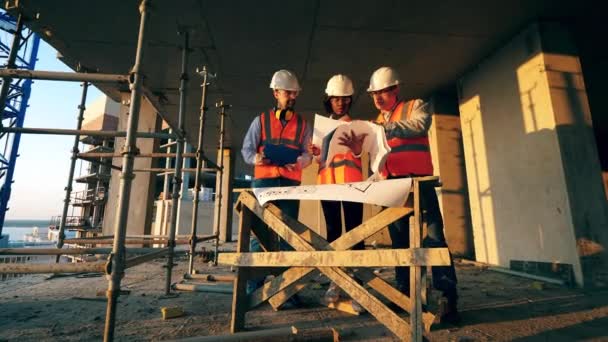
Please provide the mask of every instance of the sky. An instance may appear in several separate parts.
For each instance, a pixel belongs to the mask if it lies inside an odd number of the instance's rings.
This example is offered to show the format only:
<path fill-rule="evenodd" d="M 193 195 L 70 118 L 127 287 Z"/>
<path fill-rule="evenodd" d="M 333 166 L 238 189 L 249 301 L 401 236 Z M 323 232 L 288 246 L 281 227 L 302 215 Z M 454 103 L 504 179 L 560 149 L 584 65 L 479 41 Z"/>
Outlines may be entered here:
<path fill-rule="evenodd" d="M 72 136 L 32 135 L 22 134 L 14 177 L 7 219 L 49 219 L 53 216 L 61 215 L 70 163 L 70 151 L 74 141 Z M 34 81 L 23 127 L 58 128 L 75 129 L 82 89 L 80 82 L 40 81 Z M 36 69 L 48 71 L 73 71 L 56 58 L 56 51 L 46 43 L 41 42 Z M 88 88 L 87 103 L 91 103 L 103 94 L 93 86 Z M 77 160 L 75 176 L 80 175 L 81 161 Z M 86 168 L 86 162 L 82 167 L 83 173 Z"/>

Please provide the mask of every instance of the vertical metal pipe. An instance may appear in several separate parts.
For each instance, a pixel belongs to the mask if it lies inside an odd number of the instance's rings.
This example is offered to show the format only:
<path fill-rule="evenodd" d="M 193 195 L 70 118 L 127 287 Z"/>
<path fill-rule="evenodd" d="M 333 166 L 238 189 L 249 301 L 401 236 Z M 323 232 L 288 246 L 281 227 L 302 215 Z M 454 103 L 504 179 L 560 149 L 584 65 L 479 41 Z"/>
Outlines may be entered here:
<path fill-rule="evenodd" d="M 134 176 L 133 169 L 134 157 L 138 152 L 136 144 L 136 135 L 139 118 L 141 102 L 143 77 L 142 72 L 142 65 L 146 24 L 149 14 L 149 7 L 151 0 L 143 0 L 139 6 L 140 16 L 140 22 L 135 60 L 131 76 L 131 96 L 125 143 L 122 153 L 123 155 L 117 211 L 112 252 L 109 257 L 111 272 L 108 283 L 106 319 L 104 333 L 104 342 L 113 341 L 116 316 L 116 307 L 125 266 L 125 240 L 131 187 Z"/>
<path fill-rule="evenodd" d="M 168 199 L 169 190 L 170 186 L 170 175 L 171 174 L 167 173 L 164 175 L 163 192 L 163 198 L 164 200 Z M 165 169 L 170 169 L 171 161 L 171 157 L 167 157 L 165 160 Z M 166 153 L 171 153 L 171 143 L 174 141 L 170 138 L 169 137 L 168 141 Z M 169 133 L 171 134 L 173 133 L 172 129 L 169 129 Z"/>
<path fill-rule="evenodd" d="M 201 171 L 204 161 L 202 158 L 203 151 L 204 133 L 205 119 L 207 107 L 206 106 L 207 90 L 208 82 L 207 84 L 208 74 L 206 67 L 204 65 L 200 73 L 203 77 L 202 90 L 202 95 L 199 120 L 199 131 L 196 155 L 196 165 L 192 215 L 191 225 L 190 248 L 190 254 L 188 268 L 188 274 L 193 274 L 193 267 L 195 250 L 197 242 L 197 223 L 199 203 L 199 196 L 201 185 Z"/>
<path fill-rule="evenodd" d="M 75 135 L 74 140 L 69 171 L 67 183 L 65 190 L 65 195 L 63 208 L 60 222 L 57 245 L 57 248 L 62 248 L 64 243 L 65 235 L 65 231 L 68 209 L 69 209 L 71 193 L 73 189 L 72 185 L 74 177 L 76 162 L 78 158 L 79 149 L 78 148 L 80 137 L 80 135 Z M 85 106 L 89 84 L 88 82 L 82 82 L 82 89 L 83 87 L 80 103 L 78 107 L 79 111 L 76 128 L 77 130 L 81 129 L 86 107 Z M 56 262 L 60 261 L 60 255 L 57 255 Z"/>
<path fill-rule="evenodd" d="M 183 162 L 183 154 L 185 138 L 185 123 L 186 101 L 188 76 L 187 72 L 189 48 L 189 37 L 188 32 L 183 32 L 184 38 L 184 44 L 182 52 L 182 66 L 180 80 L 180 98 L 178 118 L 177 140 L 176 149 L 175 171 L 173 179 L 171 218 L 169 234 L 167 245 L 169 251 L 168 252 L 166 268 L 166 274 L 165 293 L 167 296 L 170 292 L 175 242 L 175 238 L 177 227 L 177 220 L 179 213 L 179 203 Z"/>
<path fill-rule="evenodd" d="M 216 235 L 215 244 L 214 262 L 217 266 L 219 243 L 219 234 L 221 223 L 223 188 L 224 162 L 224 148 L 225 126 L 225 109 L 231 106 L 224 104 L 223 100 L 220 100 L 216 105 L 216 107 L 220 108 L 219 115 L 220 113 L 220 124 L 219 151 L 218 155 L 219 161 L 219 169 L 218 171 L 219 175 L 219 179 L 216 183 L 217 212 L 217 217 L 216 226 L 214 230 L 214 235 Z"/>
<path fill-rule="evenodd" d="M 12 42 L 11 47 L 7 61 L 6 69 L 15 69 L 16 65 L 15 64 L 16 58 L 19 50 L 19 46 L 21 39 L 21 33 L 23 26 L 23 16 L 19 13 L 16 24 L 16 28 L 14 33 Z M 4 116 L 3 115 L 4 110 L 6 102 L 12 81 L 12 77 L 3 77 L 3 81 L 0 90 L 0 115 Z M 0 120 L 0 128 L 2 125 L 2 120 Z"/>

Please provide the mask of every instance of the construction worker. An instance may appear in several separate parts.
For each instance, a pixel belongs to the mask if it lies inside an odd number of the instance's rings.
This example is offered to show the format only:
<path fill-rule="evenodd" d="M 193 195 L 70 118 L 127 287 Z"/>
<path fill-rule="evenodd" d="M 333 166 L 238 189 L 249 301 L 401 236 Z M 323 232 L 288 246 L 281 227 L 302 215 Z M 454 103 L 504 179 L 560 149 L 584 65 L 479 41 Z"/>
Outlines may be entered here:
<path fill-rule="evenodd" d="M 384 127 L 387 140 L 391 150 L 385 165 L 384 176 L 389 179 L 433 175 L 433 169 L 428 138 L 428 130 L 431 126 L 432 112 L 430 104 L 420 99 L 412 99 L 408 101 L 401 100 L 399 94 L 401 81 L 396 71 L 389 67 L 380 67 L 371 76 L 368 91 L 373 99 L 375 107 L 380 111 L 375 122 Z M 457 323 L 460 319 L 457 308 L 458 295 L 456 286 L 457 282 L 455 270 L 453 265 L 432 268 L 433 287 L 443 293 L 443 297 L 441 301 L 446 303 L 443 307 L 440 315 L 442 322 Z M 427 224 L 428 233 L 423 242 L 424 247 L 447 247 L 443 229 L 443 222 L 435 189 L 427 187 L 421 187 L 421 197 L 426 213 L 425 217 Z M 405 217 L 388 226 L 393 248 L 409 248 L 409 217 Z M 396 267 L 396 276 L 397 286 L 400 291 L 409 295 L 409 267 Z M 346 134 L 340 138 L 342 144 L 351 148 L 355 154 L 360 153 L 363 138 Z"/>
<path fill-rule="evenodd" d="M 332 242 L 342 235 L 342 210 L 344 210 L 344 224 L 347 232 L 358 226 L 362 223 L 363 209 L 363 204 L 356 202 L 322 200 L 321 204 L 327 229 L 327 241 Z M 356 157 L 350 151 L 343 154 L 337 154 L 327 163 L 320 162 L 317 184 L 339 184 L 362 181 L 362 169 L 360 157 Z M 323 102 L 327 113 L 331 119 L 340 120 L 348 122 L 352 121 L 349 114 L 354 90 L 353 83 L 347 76 L 339 74 L 331 77 L 328 82 L 325 91 L 326 95 Z M 334 303 L 339 300 L 341 290 L 333 281 L 324 296 L 325 302 Z M 310 145 L 310 152 L 317 157 L 320 153 L 320 146 Z M 365 311 L 357 302 L 353 301 L 352 305 L 354 310 L 358 312 Z M 365 249 L 362 241 L 352 248 L 356 250 Z"/>
<path fill-rule="evenodd" d="M 241 152 L 245 162 L 254 166 L 254 179 L 252 183 L 252 188 L 269 187 L 296 186 L 300 185 L 302 169 L 311 163 L 311 157 L 307 150 L 311 140 L 312 130 L 305 120 L 295 112 L 294 108 L 297 97 L 301 89 L 297 77 L 289 70 L 280 70 L 274 73 L 270 83 L 270 87 L 276 102 L 276 106 L 256 117 L 251 124 L 245 136 Z M 276 163 L 264 153 L 264 149 L 277 146 L 296 153 L 298 156 L 295 162 L 282 165 Z M 299 209 L 299 202 L 295 200 L 281 200 L 271 202 L 281 209 L 283 216 L 288 216 L 297 220 Z M 247 282 L 249 293 L 263 285 L 264 278 Z M 263 250 L 257 238 L 251 238 L 250 252 L 262 252 Z M 279 248 L 283 250 L 292 250 L 291 246 L 281 240 Z M 297 296 L 293 296 L 290 303 L 295 306 L 299 305 Z M 264 224 L 258 220 L 253 224 Z"/>

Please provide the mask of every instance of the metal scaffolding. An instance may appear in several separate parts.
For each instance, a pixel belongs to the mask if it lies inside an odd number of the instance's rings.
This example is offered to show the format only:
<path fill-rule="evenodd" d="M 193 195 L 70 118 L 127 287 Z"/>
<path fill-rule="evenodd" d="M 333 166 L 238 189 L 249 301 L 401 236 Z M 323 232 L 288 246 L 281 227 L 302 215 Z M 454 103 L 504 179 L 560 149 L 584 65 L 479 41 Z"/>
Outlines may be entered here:
<path fill-rule="evenodd" d="M 219 242 L 219 217 L 212 236 L 197 236 L 197 219 L 202 170 L 215 171 L 220 181 L 216 193 L 221 199 L 222 189 L 223 162 L 220 157 L 219 166 L 203 155 L 203 141 L 205 124 L 207 88 L 210 76 L 205 67 L 199 73 L 203 79 L 198 141 L 196 153 L 184 153 L 185 136 L 186 94 L 189 46 L 187 30 L 179 33 L 183 37 L 182 64 L 180 79 L 180 98 L 177 127 L 172 127 L 174 133 L 148 132 L 137 132 L 142 96 L 148 93 L 142 84 L 144 71 L 142 62 L 145 53 L 146 34 L 150 13 L 150 0 L 142 0 L 139 7 L 140 19 L 134 66 L 129 75 L 115 75 L 80 73 L 61 73 L 44 71 L 26 72 L 9 68 L 0 71 L 0 77 L 84 82 L 80 104 L 76 130 L 11 127 L 0 127 L 0 134 L 11 132 L 22 134 L 47 134 L 74 135 L 74 141 L 63 209 L 60 224 L 60 234 L 56 249 L 0 248 L 0 255 L 56 255 L 58 260 L 60 255 L 108 254 L 107 262 L 94 262 L 42 264 L 0 264 L 0 274 L 13 273 L 105 272 L 108 277 L 107 302 L 104 341 L 112 341 L 114 337 L 118 296 L 120 295 L 121 280 L 126 269 L 161 257 L 167 256 L 165 294 L 171 292 L 171 277 L 176 244 L 189 245 L 189 274 L 193 274 L 193 259 L 197 243 L 215 239 L 216 261 Z M 76 159 L 93 158 L 106 158 L 110 166 L 121 171 L 116 214 L 113 235 L 71 239 L 65 239 L 67 209 L 72 198 L 71 194 Z M 164 172 L 167 181 L 172 173 L 171 224 L 168 235 L 147 235 L 127 236 L 129 203 L 134 172 Z M 81 130 L 88 85 L 92 83 L 128 83 L 131 92 L 126 132 Z M 179 214 L 179 205 L 181 178 L 183 172 L 195 172 L 195 180 L 191 232 L 190 236 L 177 236 L 177 218 Z M 79 153 L 78 143 L 81 136 L 91 136 L 107 138 L 125 137 L 125 144 L 120 154 L 108 153 Z M 140 154 L 136 144 L 138 138 L 171 139 L 164 147 L 176 146 L 175 153 L 158 153 Z M 134 170 L 134 161 L 136 157 L 153 158 L 167 158 L 167 166 L 161 169 Z M 220 117 L 220 152 L 224 144 L 224 119 L 227 107 L 221 100 L 218 105 Z M 185 157 L 196 157 L 196 169 L 182 169 Z M 146 246 L 164 245 L 164 248 L 126 248 L 125 244 L 140 244 Z M 122 165 L 118 167 L 111 164 L 111 157 L 122 157 Z M 62 248 L 66 244 L 93 245 L 87 248 L 76 247 Z M 175 169 L 169 169 L 169 158 L 175 158 Z M 109 245 L 113 248 L 99 248 L 94 245 Z"/>
<path fill-rule="evenodd" d="M 5 12 L 0 12 L 0 23 L 1 30 L 12 34 L 13 38 L 10 46 L 4 42 L 0 41 L 0 59 L 6 58 L 5 65 L 7 69 L 11 69 L 21 72 L 28 72 L 35 68 L 40 41 L 40 37 L 24 27 L 24 19 L 20 14 L 16 20 Z M 14 79 L 9 76 L 3 76 L 0 92 L 0 127 L 22 128 L 31 91 L 32 79 Z M 1 236 L 6 212 L 8 208 L 15 166 L 17 160 L 21 134 L 17 132 L 11 134 L 7 132 L 0 135 L 0 193 L 0 236 Z"/>

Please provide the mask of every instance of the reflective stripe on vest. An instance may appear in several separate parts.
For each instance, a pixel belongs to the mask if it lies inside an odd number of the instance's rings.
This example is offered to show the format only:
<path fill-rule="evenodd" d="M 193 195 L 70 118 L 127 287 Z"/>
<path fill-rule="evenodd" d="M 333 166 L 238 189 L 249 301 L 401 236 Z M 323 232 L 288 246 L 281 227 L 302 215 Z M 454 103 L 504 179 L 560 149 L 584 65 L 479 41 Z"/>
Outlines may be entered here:
<path fill-rule="evenodd" d="M 428 136 L 413 138 L 392 138 L 387 141 L 389 146 L 391 147 L 391 151 L 386 160 L 386 168 L 389 174 L 393 176 L 424 175 L 433 175 L 433 169 L 432 160 Z M 389 122 L 397 122 L 401 120 L 405 111 L 405 117 L 409 119 L 413 110 L 414 100 L 406 102 L 400 102 L 395 109 L 389 118 Z M 380 123 L 385 123 L 384 117 L 381 112 L 376 121 Z"/>
<path fill-rule="evenodd" d="M 362 181 L 362 167 L 361 160 L 353 156 L 351 152 L 344 154 L 336 154 L 330 163 L 324 167 L 320 167 L 317 182 L 319 184 L 341 184 Z"/>
<path fill-rule="evenodd" d="M 270 111 L 269 115 L 262 113 L 260 116 L 260 122 L 262 129 L 260 143 L 257 150 L 262 155 L 265 144 L 285 145 L 287 147 L 297 149 L 301 149 L 306 124 L 302 118 L 296 114 L 283 126 L 280 120 L 276 118 L 274 111 Z M 301 182 L 301 170 L 296 170 L 290 171 L 285 167 L 274 165 L 256 165 L 254 168 L 254 179 L 273 178 L 277 178 L 282 177 Z"/>
<path fill-rule="evenodd" d="M 333 160 L 323 167 L 320 166 L 317 181 L 318 184 L 341 184 L 362 181 L 362 170 L 361 161 L 359 158 L 355 158 L 351 152 L 344 154 L 338 154 L 334 155 Z M 351 119 L 344 119 L 350 123 Z"/>

